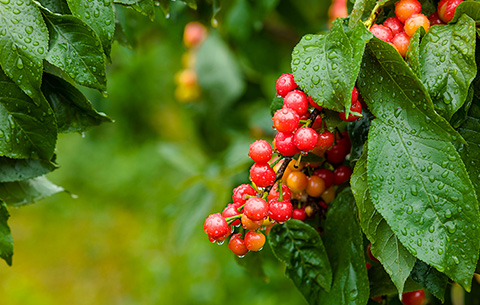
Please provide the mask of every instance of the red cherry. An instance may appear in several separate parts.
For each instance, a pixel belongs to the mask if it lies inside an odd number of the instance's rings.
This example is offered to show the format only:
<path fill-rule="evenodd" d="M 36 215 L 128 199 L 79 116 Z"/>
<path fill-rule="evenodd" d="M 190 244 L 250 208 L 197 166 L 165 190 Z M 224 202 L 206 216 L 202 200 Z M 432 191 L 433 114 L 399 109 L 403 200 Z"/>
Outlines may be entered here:
<path fill-rule="evenodd" d="M 341 133 L 341 137 L 337 137 L 337 144 L 343 145 L 348 153 L 351 149 L 351 142 L 347 131 L 342 131 Z"/>
<path fill-rule="evenodd" d="M 252 182 L 256 185 L 260 187 L 266 187 L 272 185 L 275 181 L 276 176 L 275 171 L 271 168 L 270 167 L 268 163 L 255 163 L 250 169 L 250 178 Z"/>
<path fill-rule="evenodd" d="M 260 251 L 263 247 L 265 243 L 265 235 L 259 232 L 252 231 L 248 231 L 245 235 L 244 241 L 246 246 L 248 250 L 253 251 Z"/>
<path fill-rule="evenodd" d="M 383 25 L 391 29 L 393 35 L 395 35 L 403 31 L 403 27 L 404 25 L 395 15 L 394 17 L 390 17 L 386 19 L 383 23 Z"/>
<path fill-rule="evenodd" d="M 329 148 L 334 144 L 335 138 L 334 134 L 328 131 L 326 131 L 324 132 L 319 134 L 318 138 L 317 147 L 319 149 L 323 151 L 327 150 Z"/>
<path fill-rule="evenodd" d="M 377 24 L 374 24 L 370 29 L 370 31 L 373 35 L 382 40 L 386 42 L 390 42 L 392 40 L 393 36 L 392 30 L 389 28 L 385 26 Z"/>
<path fill-rule="evenodd" d="M 309 96 L 307 99 L 310 105 L 315 108 L 319 110 L 322 110 L 323 108 L 324 107 L 320 106 L 314 102 L 312 97 Z"/>
<path fill-rule="evenodd" d="M 227 207 L 225 207 L 222 213 L 222 217 L 227 218 L 239 215 L 241 213 L 239 212 L 238 211 L 238 207 L 234 204 L 228 204 Z M 240 219 L 238 219 L 231 223 L 231 225 L 236 226 L 240 225 Z"/>
<path fill-rule="evenodd" d="M 392 40 L 392 43 L 395 47 L 402 57 L 405 57 L 408 50 L 408 48 L 410 44 L 410 38 L 405 32 L 401 32 L 397 34 L 396 34 Z"/>
<path fill-rule="evenodd" d="M 426 301 L 425 293 L 424 290 L 416 290 L 418 291 L 407 292 L 402 294 L 402 304 L 407 305 L 425 305 Z"/>
<path fill-rule="evenodd" d="M 257 193 L 253 187 L 247 184 L 242 184 L 234 189 L 233 192 L 232 198 L 234 203 L 237 207 L 237 208 L 242 205 L 245 204 L 246 200 L 247 200 L 246 195 L 255 196 L 257 195 Z"/>
<path fill-rule="evenodd" d="M 299 149 L 295 146 L 294 141 L 294 136 L 292 133 L 288 133 L 278 132 L 275 138 L 276 150 L 277 148 L 278 152 L 284 156 L 292 156 L 299 152 Z"/>
<path fill-rule="evenodd" d="M 275 184 L 270 191 L 267 197 L 267 200 L 270 201 L 274 199 L 278 199 L 279 197 L 278 184 Z M 291 196 L 291 192 L 287 185 L 283 184 L 282 185 L 282 199 L 285 200 L 290 200 Z"/>
<path fill-rule="evenodd" d="M 314 121 L 311 127 L 313 129 L 317 130 L 322 128 L 323 126 L 323 122 L 321 116 L 317 116 Z"/>
<path fill-rule="evenodd" d="M 250 219 L 254 221 L 258 221 L 264 219 L 268 214 L 268 209 L 269 211 L 268 205 L 266 201 L 258 197 L 252 197 L 247 200 L 243 209 L 244 214 Z"/>
<path fill-rule="evenodd" d="M 293 75 L 290 73 L 284 73 L 277 79 L 276 84 L 276 88 L 277 94 L 283 97 L 284 97 L 288 94 L 287 93 L 297 88 L 297 84 L 295 82 Z"/>
<path fill-rule="evenodd" d="M 395 3 L 395 13 L 397 17 L 401 22 L 405 22 L 411 15 L 420 13 L 421 11 L 421 5 L 419 1 L 417 0 L 400 0 Z"/>
<path fill-rule="evenodd" d="M 292 218 L 295 219 L 302 221 L 305 221 L 307 216 L 305 210 L 306 209 L 301 208 L 297 208 L 293 210 L 292 214 Z"/>
<path fill-rule="evenodd" d="M 301 115 L 307 112 L 309 103 L 305 94 L 305 93 L 299 90 L 294 90 L 292 91 L 291 91 L 286 95 L 284 99 L 283 106 L 285 108 L 289 108 L 295 111 L 300 115 Z"/>
<path fill-rule="evenodd" d="M 244 241 L 241 237 L 241 233 L 237 233 L 232 236 L 229 242 L 228 247 L 234 254 L 240 257 L 243 257 L 248 251 Z"/>
<path fill-rule="evenodd" d="M 447 24 L 441 20 L 438 14 L 438 11 L 433 12 L 428 18 L 431 26 L 436 25 L 442 25 Z"/>
<path fill-rule="evenodd" d="M 290 133 L 294 132 L 297 127 L 299 123 L 300 117 L 297 113 L 297 112 L 292 109 L 288 108 L 284 108 L 277 110 L 272 118 L 273 124 L 273 125 L 277 130 L 281 132 Z"/>
<path fill-rule="evenodd" d="M 339 116 L 343 121 L 350 122 L 357 120 L 360 116 L 355 116 L 357 115 L 350 114 L 348 118 L 347 119 L 346 114 L 345 112 L 341 112 L 340 114 L 339 112 Z M 356 100 L 355 102 L 351 104 L 350 109 L 351 112 L 355 112 L 360 113 L 362 112 L 362 106 L 360 102 L 361 101 Z"/>
<path fill-rule="evenodd" d="M 337 164 L 342 163 L 345 159 L 345 158 L 348 153 L 346 150 L 344 145 L 336 144 L 337 145 L 333 145 L 331 149 L 326 152 L 326 157 L 327 161 L 333 164 Z"/>
<path fill-rule="evenodd" d="M 313 174 L 323 179 L 325 183 L 325 188 L 328 189 L 334 182 L 334 172 L 330 170 L 323 168 L 321 168 L 314 171 Z"/>
<path fill-rule="evenodd" d="M 299 150 L 308 152 L 316 147 L 318 140 L 318 133 L 313 129 L 309 127 L 302 127 L 295 132 L 294 137 L 294 143 L 295 145 Z"/>
<path fill-rule="evenodd" d="M 273 154 L 273 150 L 271 146 L 267 141 L 263 140 L 258 140 L 256 141 L 250 145 L 249 150 L 249 155 L 252 160 L 259 163 L 264 163 L 268 162 L 271 158 Z"/>
<path fill-rule="evenodd" d="M 379 262 L 379 260 L 374 256 L 373 255 L 371 251 L 371 242 L 367 247 L 367 255 L 369 258 L 371 260 L 375 262 Z"/>
<path fill-rule="evenodd" d="M 463 0 L 443 0 L 439 2 L 438 7 L 438 14 L 440 19 L 445 23 L 446 23 L 450 22 L 453 18 L 457 7 Z"/>
<path fill-rule="evenodd" d="M 225 235 L 230 233 L 230 227 L 226 221 L 220 214 L 221 213 L 215 213 L 217 214 L 212 214 L 207 217 L 204 223 L 204 230 L 207 235 L 213 239 L 217 240 Z"/>
<path fill-rule="evenodd" d="M 207 29 L 201 23 L 195 22 L 189 22 L 185 27 L 184 32 L 183 41 L 186 47 L 189 48 L 197 46 L 206 38 L 207 34 Z"/>
<path fill-rule="evenodd" d="M 353 104 L 354 102 L 358 100 L 359 93 L 356 87 L 353 87 L 351 99 L 351 103 Z"/>
<path fill-rule="evenodd" d="M 273 199 L 273 200 L 269 202 L 269 208 L 268 206 L 269 211 L 268 213 L 270 218 L 276 221 L 277 222 L 282 223 L 290 219 L 292 214 L 293 207 L 290 201 L 290 200 L 279 201 L 275 199 Z"/>
<path fill-rule="evenodd" d="M 352 171 L 349 167 L 344 165 L 341 165 L 337 167 L 334 172 L 334 181 L 335 185 L 339 185 L 349 180 L 352 173 Z"/>

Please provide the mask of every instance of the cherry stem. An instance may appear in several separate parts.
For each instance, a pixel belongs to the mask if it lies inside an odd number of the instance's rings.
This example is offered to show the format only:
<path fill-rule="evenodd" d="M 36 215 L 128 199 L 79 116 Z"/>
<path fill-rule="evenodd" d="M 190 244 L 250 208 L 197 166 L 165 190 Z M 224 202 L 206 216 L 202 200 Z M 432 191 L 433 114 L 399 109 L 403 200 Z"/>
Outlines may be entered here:
<path fill-rule="evenodd" d="M 311 113 L 308 119 L 310 121 L 308 125 L 308 127 L 312 127 L 315 121 L 315 120 L 320 113 L 320 110 L 319 110 L 315 108 Z"/>
<path fill-rule="evenodd" d="M 364 25 L 368 28 L 366 29 L 370 29 L 370 28 L 375 20 L 377 18 L 378 14 L 377 10 L 379 9 L 381 5 L 381 1 L 379 1 L 375 6 L 372 11 L 372 12 L 369 17 L 364 23 Z"/>
<path fill-rule="evenodd" d="M 238 212 L 241 212 L 245 204 L 244 204 L 239 207 L 237 209 Z M 254 197 L 256 196 L 246 195 L 249 196 Z"/>
<path fill-rule="evenodd" d="M 259 189 L 258 188 L 254 182 L 252 180 L 252 186 L 258 194 L 259 193 L 260 193 Z"/>
<path fill-rule="evenodd" d="M 268 194 L 273 186 L 283 175 L 288 165 L 293 158 L 293 157 L 289 156 L 291 157 L 285 157 L 280 167 L 277 172 L 276 177 L 273 184 L 269 186 L 264 189 L 261 195 L 262 196 L 266 193 Z"/>
<path fill-rule="evenodd" d="M 243 214 L 240 214 L 226 218 L 225 219 L 229 225 L 235 221 L 236 220 L 241 218 Z"/>
<path fill-rule="evenodd" d="M 277 189 L 279 193 L 279 198 L 278 196 L 279 201 L 283 201 L 283 194 L 282 181 L 281 179 L 279 180 L 278 181 Z"/>

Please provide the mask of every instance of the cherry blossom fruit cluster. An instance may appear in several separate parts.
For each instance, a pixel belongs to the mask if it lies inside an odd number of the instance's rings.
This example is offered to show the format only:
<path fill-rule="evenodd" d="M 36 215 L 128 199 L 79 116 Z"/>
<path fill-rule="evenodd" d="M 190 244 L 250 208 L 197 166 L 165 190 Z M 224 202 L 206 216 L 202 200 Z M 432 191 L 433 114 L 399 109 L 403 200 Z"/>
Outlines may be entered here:
<path fill-rule="evenodd" d="M 221 244 L 229 237 L 228 247 L 237 256 L 242 257 L 249 251 L 258 251 L 263 248 L 269 231 L 273 225 L 287 221 L 292 218 L 303 221 L 325 216 L 329 203 L 335 199 L 336 188 L 348 181 L 352 172 L 351 168 L 344 163 L 352 147 L 347 132 L 329 131 L 322 119 L 323 109 L 318 105 L 298 87 L 291 73 L 285 73 L 276 81 L 276 92 L 283 100 L 283 107 L 276 111 L 272 119 L 274 128 L 277 132 L 272 145 L 264 140 L 257 140 L 249 146 L 249 156 L 254 162 L 249 171 L 250 184 L 243 184 L 233 189 L 232 202 L 227 205 L 222 212 L 209 215 L 204 224 L 204 230 L 210 241 Z M 352 90 L 350 112 L 338 114 L 341 119 L 347 122 L 352 122 L 361 116 L 362 107 L 357 89 Z M 301 162 L 309 152 L 316 156 L 316 162 Z"/>
<path fill-rule="evenodd" d="M 389 17 L 381 24 L 375 24 L 369 29 L 376 37 L 394 46 L 401 56 L 405 57 L 410 43 L 410 39 L 418 28 L 423 27 L 425 31 L 429 30 L 430 26 L 446 24 L 453 19 L 456 7 L 464 0 L 443 0 L 439 2 L 437 10 L 428 17 L 421 13 L 422 9 L 421 3 L 417 0 L 400 0 L 395 3 L 395 16 Z"/>

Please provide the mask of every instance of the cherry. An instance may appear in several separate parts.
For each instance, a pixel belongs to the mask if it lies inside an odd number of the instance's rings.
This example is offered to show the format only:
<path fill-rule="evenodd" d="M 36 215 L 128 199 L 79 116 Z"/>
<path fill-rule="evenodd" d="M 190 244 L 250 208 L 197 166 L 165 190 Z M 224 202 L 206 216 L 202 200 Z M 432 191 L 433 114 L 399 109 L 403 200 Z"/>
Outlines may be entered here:
<path fill-rule="evenodd" d="M 311 127 L 312 129 L 317 130 L 322 128 L 323 126 L 323 121 L 321 117 L 322 116 L 317 116 L 314 121 Z"/>
<path fill-rule="evenodd" d="M 185 27 L 184 31 L 183 40 L 184 43 L 187 48 L 195 47 L 197 46 L 206 38 L 207 34 L 207 29 L 201 24 L 197 22 L 189 22 Z"/>
<path fill-rule="evenodd" d="M 374 256 L 373 255 L 371 251 L 371 243 L 369 243 L 369 245 L 367 247 L 367 255 L 369 258 L 371 260 L 375 262 L 379 262 L 379 260 Z"/>
<path fill-rule="evenodd" d="M 279 197 L 278 184 L 275 184 L 270 191 L 267 197 L 267 200 L 270 201 L 273 199 L 278 199 Z M 282 199 L 285 200 L 290 200 L 291 196 L 291 192 L 287 185 L 283 184 L 282 185 Z"/>
<path fill-rule="evenodd" d="M 289 92 L 288 93 L 284 98 L 283 107 L 285 108 L 289 108 L 295 111 L 300 115 L 302 115 L 307 112 L 309 103 L 305 94 L 305 93 L 299 90 L 293 90 Z"/>
<path fill-rule="evenodd" d="M 345 159 L 345 158 L 348 153 L 344 145 L 338 144 L 334 145 L 333 145 L 331 149 L 326 152 L 326 157 L 327 161 L 333 164 L 337 164 L 342 163 Z"/>
<path fill-rule="evenodd" d="M 227 218 L 239 215 L 241 213 L 238 211 L 238 207 L 234 204 L 228 204 L 227 207 L 225 207 L 222 213 L 223 218 Z M 236 226 L 240 225 L 240 219 L 238 219 L 231 223 L 231 225 Z"/>
<path fill-rule="evenodd" d="M 438 14 L 438 11 L 433 12 L 428 18 L 431 26 L 436 25 L 442 25 L 447 24 L 441 20 Z"/>
<path fill-rule="evenodd" d="M 244 206 L 243 211 L 246 216 L 250 219 L 254 221 L 258 221 L 264 219 L 268 214 L 268 205 L 266 201 L 258 197 L 252 197 L 247 200 Z"/>
<path fill-rule="evenodd" d="M 353 87 L 351 98 L 351 104 L 352 104 L 356 101 L 358 100 L 359 93 L 356 87 Z"/>
<path fill-rule="evenodd" d="M 312 174 L 321 178 L 324 180 L 325 188 L 328 189 L 334 182 L 334 173 L 330 170 L 323 168 L 322 168 L 315 170 Z"/>
<path fill-rule="evenodd" d="M 339 134 L 342 136 L 338 136 L 337 139 L 337 144 L 342 145 L 344 146 L 347 152 L 350 152 L 351 148 L 351 142 L 347 131 L 343 131 Z"/>
<path fill-rule="evenodd" d="M 445 23 L 446 23 L 450 22 L 453 18 L 457 7 L 463 0 L 441 0 L 438 5 L 438 15 L 441 20 Z"/>
<path fill-rule="evenodd" d="M 293 193 L 299 193 L 305 190 L 307 186 L 308 182 L 308 179 L 304 173 L 300 171 L 293 171 L 287 178 L 286 183 L 287 185 Z"/>
<path fill-rule="evenodd" d="M 260 251 L 263 247 L 265 243 L 265 235 L 259 232 L 252 231 L 248 231 L 245 235 L 244 241 L 247 249 L 251 251 Z"/>
<path fill-rule="evenodd" d="M 352 171 L 349 167 L 344 165 L 341 165 L 337 167 L 334 172 L 334 181 L 335 185 L 339 185 L 349 180 L 352 173 Z"/>
<path fill-rule="evenodd" d="M 318 135 L 317 148 L 321 150 L 322 151 L 324 151 L 331 147 L 334 144 L 335 138 L 334 134 L 328 131 L 324 131 L 326 132 L 321 133 Z"/>
<path fill-rule="evenodd" d="M 405 57 L 410 43 L 410 38 L 405 32 L 401 32 L 394 36 L 393 40 L 392 38 L 392 43 L 395 47 L 402 57 Z"/>
<path fill-rule="evenodd" d="M 308 119 L 310 114 L 311 113 L 307 111 L 307 112 L 303 113 L 305 114 L 300 115 L 300 120 L 298 126 L 297 124 L 297 128 L 301 128 L 304 127 L 305 124 L 300 121 L 304 121 Z"/>
<path fill-rule="evenodd" d="M 213 239 L 217 240 L 225 235 L 230 233 L 230 227 L 224 217 L 221 216 L 220 213 L 214 213 L 216 214 L 212 214 L 207 217 L 204 223 L 204 230 L 207 235 Z"/>
<path fill-rule="evenodd" d="M 255 163 L 250 169 L 250 178 L 252 182 L 256 185 L 260 187 L 266 187 L 272 185 L 275 181 L 276 176 L 275 171 L 271 168 L 270 167 L 268 163 Z"/>
<path fill-rule="evenodd" d="M 373 35 L 382 40 L 386 42 L 390 42 L 392 40 L 393 36 L 392 30 L 388 27 L 382 25 L 376 24 L 374 24 L 370 29 L 370 31 Z"/>
<path fill-rule="evenodd" d="M 234 254 L 240 257 L 243 257 L 248 251 L 244 241 L 241 237 L 241 233 L 233 234 L 229 242 L 228 247 Z"/>
<path fill-rule="evenodd" d="M 282 223 L 290 219 L 292 214 L 293 207 L 290 201 L 290 200 L 279 201 L 275 199 L 273 199 L 273 200 L 269 202 L 269 217 L 277 222 Z"/>
<path fill-rule="evenodd" d="M 335 199 L 336 193 L 333 185 L 331 186 L 325 190 L 321 197 L 324 201 L 325 204 L 329 204 L 330 203 Z M 320 201 L 319 206 L 321 203 Z"/>
<path fill-rule="evenodd" d="M 318 133 L 313 129 L 309 127 L 302 127 L 295 132 L 294 137 L 294 143 L 295 145 L 299 150 L 308 152 L 309 151 L 316 147 L 318 140 Z"/>
<path fill-rule="evenodd" d="M 276 136 L 275 137 L 276 148 L 281 155 L 286 156 L 292 156 L 299 152 L 299 149 L 295 146 L 294 141 L 294 136 L 292 133 L 288 133 L 278 132 Z"/>
<path fill-rule="evenodd" d="M 248 218 L 245 214 L 242 214 L 241 219 L 242 227 L 247 230 L 256 230 L 261 227 L 264 221 L 263 219 L 258 221 L 250 220 L 252 219 Z"/>
<path fill-rule="evenodd" d="M 391 29 L 392 33 L 394 36 L 399 33 L 403 31 L 404 24 L 395 16 L 394 17 L 390 17 L 386 19 L 383 23 L 383 25 Z"/>
<path fill-rule="evenodd" d="M 308 178 L 308 181 L 306 189 L 307 194 L 312 197 L 320 197 L 325 190 L 326 189 L 324 180 L 318 176 L 314 175 L 313 175 Z"/>
<path fill-rule="evenodd" d="M 242 184 L 234 189 L 233 192 L 232 198 L 234 203 L 237 207 L 237 208 L 245 203 L 247 199 L 245 195 L 255 196 L 258 194 L 257 193 L 253 187 L 247 184 Z"/>
<path fill-rule="evenodd" d="M 295 219 L 302 221 L 305 221 L 307 216 L 305 211 L 306 210 L 301 208 L 297 208 L 293 210 L 292 214 L 292 218 Z"/>
<path fill-rule="evenodd" d="M 367 271 L 373 266 L 368 262 L 366 262 L 366 267 Z"/>
<path fill-rule="evenodd" d="M 411 15 L 415 14 L 419 14 L 421 11 L 421 5 L 419 1 L 417 0 L 400 0 L 395 3 L 395 12 L 396 16 L 401 22 L 405 22 Z"/>
<path fill-rule="evenodd" d="M 407 292 L 402 294 L 402 304 L 407 305 L 423 305 L 426 303 L 426 299 L 424 290 L 416 290 L 418 291 Z"/>
<path fill-rule="evenodd" d="M 411 37 L 419 27 L 423 27 L 427 32 L 430 26 L 430 22 L 426 16 L 422 14 L 414 14 L 405 21 L 404 29 L 406 34 Z"/>
<path fill-rule="evenodd" d="M 319 110 L 322 110 L 323 108 L 324 107 L 320 106 L 314 102 L 312 97 L 309 96 L 307 99 L 310 105 L 315 108 Z"/>
<path fill-rule="evenodd" d="M 277 94 L 283 97 L 284 97 L 288 94 L 287 93 L 297 88 L 297 84 L 295 82 L 293 75 L 290 73 L 284 73 L 277 79 L 276 84 L 276 88 Z"/>
<path fill-rule="evenodd" d="M 345 112 L 341 112 L 340 114 L 339 112 L 339 117 L 344 121 L 348 122 L 352 122 L 361 117 L 351 114 L 350 114 L 347 119 Z M 361 113 L 362 109 L 362 105 L 361 105 L 360 101 L 356 100 L 355 102 L 351 104 L 350 109 L 351 112 L 354 112 Z"/>
<path fill-rule="evenodd" d="M 249 155 L 252 160 L 259 163 L 264 163 L 268 162 L 271 158 L 273 154 L 273 150 L 271 146 L 267 141 L 263 140 L 258 140 L 256 141 L 250 145 L 249 150 Z"/>
<path fill-rule="evenodd" d="M 272 119 L 273 123 L 273 125 L 278 131 L 286 133 L 290 133 L 294 132 L 297 127 L 299 123 L 300 117 L 295 111 L 289 108 L 283 108 L 276 111 Z"/>

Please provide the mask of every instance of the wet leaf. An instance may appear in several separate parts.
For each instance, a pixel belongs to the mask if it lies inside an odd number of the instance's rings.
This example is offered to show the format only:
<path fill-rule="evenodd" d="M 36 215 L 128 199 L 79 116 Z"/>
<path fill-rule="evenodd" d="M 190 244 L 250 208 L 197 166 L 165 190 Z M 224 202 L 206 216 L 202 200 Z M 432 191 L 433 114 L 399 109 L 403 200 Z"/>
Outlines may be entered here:
<path fill-rule="evenodd" d="M 56 169 L 58 167 L 53 162 L 44 160 L 26 159 L 13 159 L 4 157 L 0 157 L 0 182 L 10 182 L 17 181 L 34 178 L 40 176 L 44 175 Z"/>
<path fill-rule="evenodd" d="M 2 201 L 0 201 L 0 257 L 6 261 L 6 263 L 10 266 L 12 265 L 13 247 L 13 241 L 10 229 L 7 223 L 8 218 L 10 217 L 6 204 Z"/>
<path fill-rule="evenodd" d="M 134 10 L 146 16 L 152 21 L 155 19 L 155 13 L 153 0 L 114 0 L 114 3 L 116 3 L 132 7 Z M 166 16 L 168 13 L 169 5 L 170 0 L 161 0 L 160 3 L 162 7 L 162 9 L 166 10 Z M 168 6 L 167 8 L 167 3 L 165 2 L 168 2 Z"/>
<path fill-rule="evenodd" d="M 434 268 L 430 266 L 419 260 L 418 259 L 412 271 L 411 276 L 413 280 L 422 286 L 431 293 L 437 298 L 443 302 L 445 299 L 445 292 L 447 288 L 448 281 L 448 277 L 438 271 Z"/>
<path fill-rule="evenodd" d="M 52 183 L 46 177 L 43 176 L 21 181 L 0 183 L 0 200 L 2 200 L 8 205 L 17 207 L 33 203 L 39 200 L 64 191 L 64 189 Z"/>

